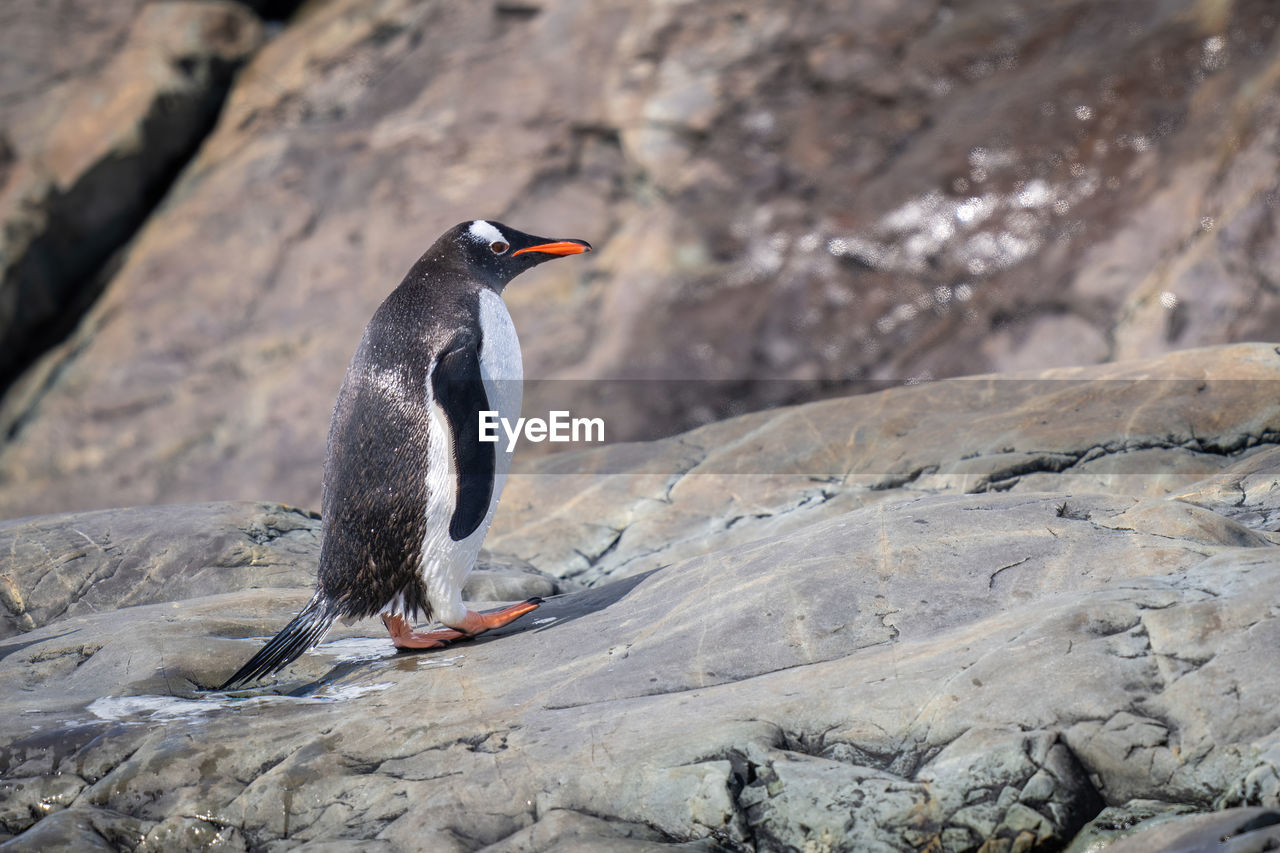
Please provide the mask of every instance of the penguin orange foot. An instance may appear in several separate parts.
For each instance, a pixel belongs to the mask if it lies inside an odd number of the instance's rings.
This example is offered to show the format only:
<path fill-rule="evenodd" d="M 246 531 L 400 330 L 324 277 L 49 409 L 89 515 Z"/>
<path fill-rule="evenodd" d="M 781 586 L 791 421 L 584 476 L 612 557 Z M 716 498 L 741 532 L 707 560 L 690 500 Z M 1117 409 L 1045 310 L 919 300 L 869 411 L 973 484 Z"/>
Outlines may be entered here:
<path fill-rule="evenodd" d="M 514 276 L 546 261 L 592 250 L 586 241 L 536 237 L 495 222 L 476 220 L 455 225 L 424 254 L 374 314 L 350 364 L 336 403 L 328 440 L 322 490 L 322 540 L 315 595 L 300 613 L 222 686 L 223 690 L 277 671 L 320 642 L 335 620 L 382 615 L 397 647 L 428 648 L 509 623 L 538 605 L 533 600 L 486 614 L 466 609 L 460 595 L 492 519 L 510 467 L 510 449 L 504 444 L 480 440 L 481 413 L 496 412 L 505 423 L 518 420 L 522 395 L 522 358 L 515 328 L 500 295 Z M 418 634 L 407 623 L 411 618 L 438 619 L 446 628 Z"/>
<path fill-rule="evenodd" d="M 397 649 L 418 650 L 442 647 L 452 640 L 470 639 L 489 630 L 507 625 L 524 615 L 536 609 L 543 601 L 539 598 L 533 598 L 523 602 L 496 610 L 480 612 L 468 610 L 461 625 L 457 628 L 447 627 L 426 632 L 415 632 L 407 621 L 400 615 L 382 616 L 382 620 L 389 632 Z"/>

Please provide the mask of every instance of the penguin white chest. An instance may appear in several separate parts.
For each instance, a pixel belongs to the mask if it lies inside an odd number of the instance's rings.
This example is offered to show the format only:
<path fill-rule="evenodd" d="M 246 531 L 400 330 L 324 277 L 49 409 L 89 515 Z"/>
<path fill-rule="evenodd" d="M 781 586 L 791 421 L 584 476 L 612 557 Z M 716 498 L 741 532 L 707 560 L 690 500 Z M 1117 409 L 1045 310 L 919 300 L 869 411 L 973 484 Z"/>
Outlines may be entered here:
<path fill-rule="evenodd" d="M 494 443 L 495 467 L 490 501 L 483 521 L 464 540 L 454 541 L 448 534 L 449 522 L 456 507 L 457 484 L 451 431 L 443 409 L 433 401 L 430 410 L 427 477 L 428 483 L 427 517 L 420 569 L 432 610 L 446 625 L 462 619 L 466 612 L 461 599 L 461 589 L 471 570 L 489 528 L 508 474 L 511 456 L 503 442 Z M 482 334 L 479 355 L 481 377 L 489 409 L 514 422 L 519 416 L 522 399 L 522 357 L 514 325 L 504 303 L 496 293 L 484 289 L 479 300 L 479 321 Z"/>
<path fill-rule="evenodd" d="M 482 337 L 480 352 L 480 367 L 486 394 L 492 409 L 498 411 L 502 417 L 513 423 L 519 416 L 522 398 L 523 367 L 519 341 L 512 319 L 501 297 L 491 290 L 481 290 L 479 315 Z"/>

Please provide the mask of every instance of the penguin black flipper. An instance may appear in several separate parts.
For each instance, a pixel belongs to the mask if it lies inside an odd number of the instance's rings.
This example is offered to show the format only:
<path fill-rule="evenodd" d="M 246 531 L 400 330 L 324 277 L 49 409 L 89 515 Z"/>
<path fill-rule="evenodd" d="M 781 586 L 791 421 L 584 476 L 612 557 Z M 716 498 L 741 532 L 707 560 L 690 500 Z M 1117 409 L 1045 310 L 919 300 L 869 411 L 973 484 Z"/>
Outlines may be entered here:
<path fill-rule="evenodd" d="M 317 643 L 328 630 L 338 615 L 321 594 L 317 593 L 297 616 L 256 654 L 220 686 L 219 690 L 232 689 L 242 684 L 279 671 Z"/>
<path fill-rule="evenodd" d="M 479 429 L 480 413 L 490 408 L 482 376 L 478 344 L 472 335 L 458 335 L 439 359 L 432 376 L 433 397 L 445 413 L 450 428 L 453 460 L 457 483 L 455 508 L 449 524 L 449 535 L 455 541 L 462 541 L 478 529 L 488 512 L 493 492 L 496 460 L 495 443 L 480 441 Z"/>

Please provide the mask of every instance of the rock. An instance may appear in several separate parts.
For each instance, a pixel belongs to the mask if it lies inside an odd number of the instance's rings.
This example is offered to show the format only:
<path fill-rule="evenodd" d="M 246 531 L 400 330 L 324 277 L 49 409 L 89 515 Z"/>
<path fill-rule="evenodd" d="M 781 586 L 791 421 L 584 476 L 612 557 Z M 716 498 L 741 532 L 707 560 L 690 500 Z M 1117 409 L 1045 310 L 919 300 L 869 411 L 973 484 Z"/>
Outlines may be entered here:
<path fill-rule="evenodd" d="M 26 779 L 11 779 L 0 782 L 0 797 L 4 807 L 0 811 L 0 831 L 10 835 L 23 832 L 50 813 L 68 807 L 85 786 L 84 780 L 72 774 L 53 776 L 45 776 Z"/>
<path fill-rule="evenodd" d="M 259 20 L 241 4 L 219 0 L 154 4 L 120 3 L 111 10 L 61 8 L 56 17 L 38 8 L 15 8 L 3 42 L 16 53 L 5 65 L 20 70 L 1 117 L 10 136 L 0 183 L 0 375 L 0 387 L 7 385 L 35 354 L 63 335 L 96 293 L 98 270 L 143 221 L 216 117 L 235 69 L 262 41 Z M 17 396 L 38 392 L 44 376 L 31 377 Z M 115 39 L 123 43 L 113 49 L 105 46 Z M 13 423 L 0 419 L 6 432 Z"/>
<path fill-rule="evenodd" d="M 1259 506 L 1273 499 L 1276 430 L 1280 417 L 1271 384 L 1280 377 L 1280 357 L 1269 344 L 1185 351 L 1161 359 L 1047 372 L 1039 378 L 983 377 L 918 385 L 727 420 L 683 434 L 678 441 L 611 445 L 590 451 L 517 461 L 488 543 L 498 550 L 525 555 L 543 571 L 588 583 L 645 571 L 705 552 L 789 532 L 904 493 L 1081 491 L 1155 497 L 1173 493 L 1213 511 L 1202 515 L 1185 503 L 1162 501 L 1136 506 L 1114 524 L 1143 526 L 1139 516 L 1152 511 L 1191 539 L 1202 521 L 1210 541 L 1260 544 L 1275 526 L 1257 516 Z M 1237 506 L 1241 478 L 1247 478 L 1253 497 Z M 1067 499 L 1061 506 L 1064 517 L 1087 512 Z"/>
<path fill-rule="evenodd" d="M 789 11 L 724 2 L 617 0 L 589 12 L 569 0 L 510 5 L 328 0 L 307 5 L 239 74 L 218 125 L 136 241 L 79 332 L 7 396 L 0 422 L 12 434 L 0 455 L 0 515 L 15 516 L 131 504 L 265 498 L 315 506 L 326 425 L 340 377 L 368 316 L 429 242 L 453 223 L 479 215 L 591 238 L 599 250 L 586 263 L 544 269 L 507 290 L 532 376 L 555 381 L 529 403 L 606 419 L 613 439 L 652 438 L 749 410 L 836 393 L 856 382 L 912 380 L 1126 358 L 1277 335 L 1280 300 L 1270 282 L 1280 251 L 1275 220 L 1280 106 L 1270 94 L 1277 67 L 1276 16 L 1268 0 L 1215 3 L 1155 0 L 1093 5 L 882 3 L 851 11 L 846 3 L 820 2 Z"/>
<path fill-rule="evenodd" d="M 60 82 L 75 78 L 91 78 L 108 64 L 144 2 L 139 0 L 109 4 L 71 1 L 59 9 L 44 3 L 16 1 L 5 5 L 1 38 L 5 48 L 0 54 L 0 120 L 11 158 L 16 156 L 14 137 L 34 129 L 35 118 Z M 39 145 L 24 146 L 28 151 Z"/>
<path fill-rule="evenodd" d="M 1271 663 L 1279 637 L 1280 553 L 1267 522 L 1278 510 L 1266 482 L 1280 476 L 1271 397 L 1234 397 L 1203 371 L 1225 371 L 1233 354 L 1240 374 L 1260 380 L 1280 365 L 1271 349 L 1245 346 L 1075 372 L 1067 385 L 978 380 L 988 405 L 956 406 L 952 382 L 748 415 L 718 426 L 735 441 L 716 445 L 718 472 L 848 457 L 850 429 L 881 443 L 886 465 L 857 482 L 827 484 L 835 494 L 785 526 L 769 515 L 744 513 L 727 537 L 710 524 L 700 548 L 678 514 L 627 530 L 609 552 L 659 550 L 682 538 L 685 552 L 641 572 L 628 565 L 593 574 L 562 567 L 591 585 L 551 597 L 531 616 L 472 641 L 424 654 L 395 654 L 374 619 L 337 628 L 325 643 L 264 684 L 229 694 L 210 692 L 309 596 L 308 588 L 216 588 L 202 568 L 188 587 L 156 585 L 151 603 L 75 609 L 0 643 L 0 815 L 14 815 L 6 850 L 120 845 L 136 849 L 284 849 L 296 846 L 497 851 L 686 849 L 1052 850 L 1131 825 L 1171 842 L 1206 837 L 1265 843 L 1280 802 L 1280 674 Z M 552 522 L 536 547 L 571 553 L 618 509 L 645 506 L 644 491 L 703 452 L 708 429 L 649 445 L 609 450 L 642 473 L 617 474 L 588 452 L 571 478 L 568 456 L 550 457 L 512 481 L 553 503 L 576 487 L 582 523 Z M 276 505 L 208 505 L 135 510 L 110 522 L 188 531 L 189 565 L 211 565 Z M 1129 436 L 1155 479 L 1069 465 L 1035 465 L 1034 484 L 977 490 L 1016 458 L 1098 446 L 1116 456 Z M 796 481 L 707 474 L 699 502 L 673 488 L 670 501 L 707 518 L 711 500 L 779 500 Z M 95 514 L 22 522 L 23 541 L 61 543 L 78 527 L 98 542 L 107 520 Z M 315 520 L 298 513 L 297 530 L 274 539 L 265 563 L 300 562 Z M 1157 801 L 1206 815 L 1143 828 Z M 914 452 L 938 471 L 904 479 L 896 466 Z M 1233 482 L 1248 484 L 1233 519 L 1217 512 Z M 1046 412 L 1071 410 L 1078 436 Z M 537 566 L 537 551 L 515 550 Z"/>
<path fill-rule="evenodd" d="M 1272 473 L 1280 462 L 1277 458 L 1280 449 L 1268 448 L 1223 470 L 1221 476 L 1200 481 L 1190 488 L 1176 491 L 1173 495 L 1185 502 L 1206 508 L 1221 516 L 1233 519 L 1252 528 L 1270 531 L 1280 530 L 1280 518 L 1275 517 L 1269 508 L 1277 503 L 1276 496 L 1280 488 Z"/>
<path fill-rule="evenodd" d="M 1128 834 L 1136 827 L 1149 828 L 1160 820 L 1197 811 L 1194 806 L 1154 800 L 1134 800 L 1119 806 L 1110 806 L 1103 809 L 1075 836 L 1065 853 L 1087 853 L 1107 848 L 1110 843 Z"/>
<path fill-rule="evenodd" d="M 0 599 L 5 609 L 0 638 L 13 636 L 66 616 L 257 588 L 313 587 L 320 546 L 319 519 L 315 513 L 271 503 L 225 503 L 199 505 L 110 510 L 0 522 L 0 552 L 9 555 L 0 570 Z M 567 585 L 514 557 L 483 552 L 464 591 L 469 601 L 515 600 L 561 593 Z"/>
<path fill-rule="evenodd" d="M 35 518 L 0 523 L 0 551 L 9 555 L 0 574 L 0 592 L 6 609 L 0 637 L 12 636 L 68 615 L 116 609 L 138 604 L 171 601 L 252 587 L 302 587 L 313 583 L 319 547 L 319 519 L 314 513 L 272 504 L 211 504 L 152 508 L 142 511 L 127 509 Z"/>
<path fill-rule="evenodd" d="M 607 820 L 573 811 L 552 809 L 536 823 L 495 844 L 483 847 L 484 853 L 531 853 L 544 850 L 569 851 L 573 853 L 639 853 L 662 850 L 714 851 L 717 847 L 710 843 L 698 841 L 673 843 L 661 833 L 646 825 Z"/>
<path fill-rule="evenodd" d="M 1124 833 L 1114 842 L 1101 847 L 1084 847 L 1074 843 L 1067 853 L 1081 853 L 1085 850 L 1104 850 L 1108 853 L 1143 853 L 1154 850 L 1170 853 L 1257 853 L 1275 849 L 1280 843 L 1280 810 L 1259 808 L 1235 808 L 1211 814 L 1180 815 L 1177 811 L 1143 821 Z"/>

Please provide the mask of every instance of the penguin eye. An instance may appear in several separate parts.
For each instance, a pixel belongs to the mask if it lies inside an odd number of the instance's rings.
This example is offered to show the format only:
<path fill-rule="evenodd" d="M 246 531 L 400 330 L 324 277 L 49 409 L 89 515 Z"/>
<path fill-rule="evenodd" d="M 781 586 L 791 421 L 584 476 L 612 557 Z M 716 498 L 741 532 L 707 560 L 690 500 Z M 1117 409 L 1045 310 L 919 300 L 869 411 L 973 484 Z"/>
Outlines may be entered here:
<path fill-rule="evenodd" d="M 501 255 L 507 252 L 510 245 L 502 241 L 496 241 L 491 243 L 489 248 L 497 255 Z"/>

